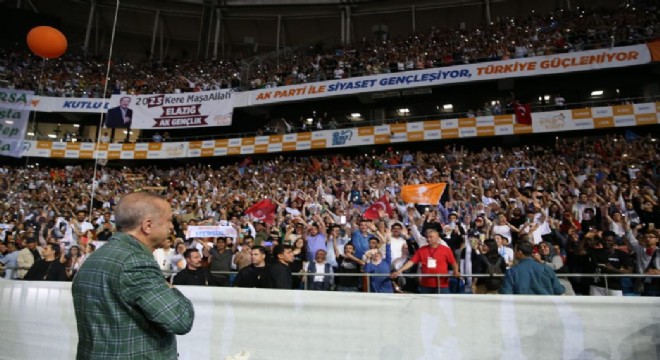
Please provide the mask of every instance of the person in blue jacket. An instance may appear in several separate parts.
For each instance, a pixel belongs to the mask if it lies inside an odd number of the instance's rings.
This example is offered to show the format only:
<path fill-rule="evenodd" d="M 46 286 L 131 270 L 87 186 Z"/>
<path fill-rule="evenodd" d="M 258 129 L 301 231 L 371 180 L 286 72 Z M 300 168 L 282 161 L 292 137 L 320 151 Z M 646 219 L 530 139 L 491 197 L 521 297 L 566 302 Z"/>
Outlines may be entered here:
<path fill-rule="evenodd" d="M 373 276 L 369 278 L 370 288 L 370 292 L 379 293 L 393 293 L 392 281 L 390 277 L 391 267 L 391 253 L 390 236 L 389 231 L 386 237 L 384 237 L 379 233 L 380 240 L 386 239 L 385 254 L 384 259 L 381 249 L 372 249 L 366 252 L 366 264 L 364 268 L 365 273 L 383 274 L 385 276 Z"/>
<path fill-rule="evenodd" d="M 534 260 L 532 256 L 534 253 L 534 246 L 528 241 L 519 241 L 516 245 L 514 255 L 519 263 L 507 271 L 504 282 L 500 288 L 499 293 L 504 294 L 548 295 L 560 295 L 565 292 L 565 288 L 560 282 L 554 270 L 549 267 Z"/>

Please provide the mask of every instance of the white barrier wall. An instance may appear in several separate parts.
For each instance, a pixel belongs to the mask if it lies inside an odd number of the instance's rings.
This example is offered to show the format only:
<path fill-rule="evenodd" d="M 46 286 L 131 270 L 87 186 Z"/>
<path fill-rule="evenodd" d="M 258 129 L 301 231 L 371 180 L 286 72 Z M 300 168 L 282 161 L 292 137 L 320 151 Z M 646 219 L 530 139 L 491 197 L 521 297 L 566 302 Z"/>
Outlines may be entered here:
<path fill-rule="evenodd" d="M 551 297 L 472 295 L 405 295 L 188 287 L 178 287 L 194 302 L 196 315 L 192 333 L 178 337 L 180 360 L 221 359 L 244 350 L 250 351 L 250 359 L 398 359 L 648 359 L 658 359 L 660 355 L 660 316 L 657 311 L 660 302 L 657 298 L 613 297 Z M 75 359 L 77 336 L 70 283 L 28 282 L 0 280 L 0 359 Z"/>

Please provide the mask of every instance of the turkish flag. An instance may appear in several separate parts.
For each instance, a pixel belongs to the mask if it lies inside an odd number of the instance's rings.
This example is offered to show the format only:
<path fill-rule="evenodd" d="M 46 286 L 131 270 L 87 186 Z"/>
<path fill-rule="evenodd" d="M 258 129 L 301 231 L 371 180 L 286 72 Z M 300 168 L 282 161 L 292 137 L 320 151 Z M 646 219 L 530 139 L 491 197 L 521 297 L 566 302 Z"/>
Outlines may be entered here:
<path fill-rule="evenodd" d="M 428 184 L 410 185 L 406 185 L 401 188 L 401 196 L 404 202 L 419 204 L 424 204 L 437 205 L 446 187 L 446 183 L 426 183 Z"/>
<path fill-rule="evenodd" d="M 528 125 L 532 125 L 531 108 L 530 104 L 521 104 L 517 103 L 515 106 L 515 119 L 517 124 Z"/>
<path fill-rule="evenodd" d="M 277 209 L 277 205 L 273 203 L 270 199 L 265 199 L 260 201 L 246 210 L 245 213 L 251 216 L 258 221 L 262 221 L 268 224 L 273 224 L 275 219 L 275 213 Z"/>
<path fill-rule="evenodd" d="M 316 172 L 320 170 L 322 166 L 321 162 L 319 162 L 316 158 L 312 158 L 311 161 L 311 170 L 314 172 Z"/>
<path fill-rule="evenodd" d="M 392 216 L 392 209 L 389 203 L 389 201 L 384 194 L 380 199 L 370 206 L 363 214 L 363 218 L 371 220 L 380 219 L 379 211 L 384 210 L 388 216 Z"/>

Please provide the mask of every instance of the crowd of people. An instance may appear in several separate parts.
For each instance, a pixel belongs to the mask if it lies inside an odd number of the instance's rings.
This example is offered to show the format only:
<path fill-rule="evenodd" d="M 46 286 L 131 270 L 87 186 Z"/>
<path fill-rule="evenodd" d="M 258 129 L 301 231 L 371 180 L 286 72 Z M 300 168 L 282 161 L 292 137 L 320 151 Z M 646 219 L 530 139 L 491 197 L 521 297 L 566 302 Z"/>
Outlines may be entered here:
<path fill-rule="evenodd" d="M 153 167 L 101 168 L 91 177 L 92 170 L 77 166 L 50 168 L 34 166 L 1 168 L 0 186 L 0 261 L 7 279 L 63 280 L 72 278 L 88 256 L 115 234 L 115 204 L 128 193 L 139 191 L 159 192 L 170 204 L 174 213 L 174 228 L 154 256 L 162 271 L 177 284 L 261 287 L 300 289 L 387 292 L 466 292 L 487 293 L 511 290 L 499 276 L 471 280 L 470 274 L 503 274 L 518 262 L 531 259 L 557 273 L 588 273 L 594 277 L 573 277 L 560 280 L 567 293 L 623 295 L 633 294 L 658 295 L 660 278 L 602 278 L 602 274 L 660 274 L 656 226 L 660 220 L 658 157 L 658 141 L 651 137 L 613 136 L 558 139 L 554 145 L 470 150 L 450 145 L 431 153 L 393 149 L 356 155 L 321 155 L 314 157 L 281 156 L 259 161 L 246 158 L 239 163 L 215 168 L 202 164 L 166 169 Z M 401 198 L 403 186 L 446 182 L 447 186 L 439 203 L 407 203 Z M 223 229 L 225 236 L 200 238 L 193 235 L 203 224 Z M 416 273 L 454 276 L 415 278 Z M 255 205 L 270 205 L 254 217 Z M 343 274 L 372 274 L 368 280 Z M 283 275 L 283 266 L 295 274 L 288 280 Z M 434 248 L 432 256 L 423 252 Z"/>
<path fill-rule="evenodd" d="M 298 50 L 282 52 L 278 57 L 261 55 L 259 59 L 242 60 L 238 58 L 196 61 L 186 58 L 168 58 L 157 61 L 137 63 L 120 60 L 112 61 L 109 93 L 145 94 L 186 92 L 230 88 L 245 90 L 368 75 L 438 67 L 476 62 L 502 60 L 641 43 L 658 37 L 660 33 L 657 7 L 641 0 L 612 9 L 564 11 L 560 10 L 545 14 L 533 13 L 525 17 L 497 19 L 490 24 L 468 28 L 435 27 L 427 31 L 383 39 L 358 41 L 350 45 L 338 45 L 329 49 L 302 47 Z M 49 60 L 44 63 L 36 57 L 13 49 L 0 50 L 0 79 L 3 87 L 35 90 L 49 96 L 84 97 L 102 97 L 107 61 L 101 58 L 71 51 L 60 59 Z"/>

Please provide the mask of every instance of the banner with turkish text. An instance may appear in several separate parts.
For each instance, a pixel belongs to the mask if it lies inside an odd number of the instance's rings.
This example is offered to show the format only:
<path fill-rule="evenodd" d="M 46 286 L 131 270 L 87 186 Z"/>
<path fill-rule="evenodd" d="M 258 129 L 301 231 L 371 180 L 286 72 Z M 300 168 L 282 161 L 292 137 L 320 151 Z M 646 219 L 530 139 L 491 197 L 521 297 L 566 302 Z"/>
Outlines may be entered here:
<path fill-rule="evenodd" d="M 210 91 L 175 94 L 136 95 L 113 95 L 110 100 L 104 124 L 108 128 L 154 129 L 227 126 L 231 125 L 236 96 L 232 90 L 228 89 Z"/>
<path fill-rule="evenodd" d="M 430 184 L 409 185 L 403 186 L 401 190 L 401 196 L 404 202 L 419 204 L 428 204 L 433 205 L 438 204 L 441 197 L 446 187 L 446 183 L 428 183 Z"/>
<path fill-rule="evenodd" d="M 217 225 L 213 226 L 189 226 L 188 229 L 187 238 L 204 238 L 211 237 L 215 238 L 220 237 L 230 237 L 235 239 L 237 236 L 235 228 L 231 226 L 226 226 Z"/>
<path fill-rule="evenodd" d="M 23 141 L 25 137 L 29 120 L 31 101 L 33 92 L 29 91 L 10 89 L 0 89 L 0 156 L 20 157 L 23 152 Z"/>

